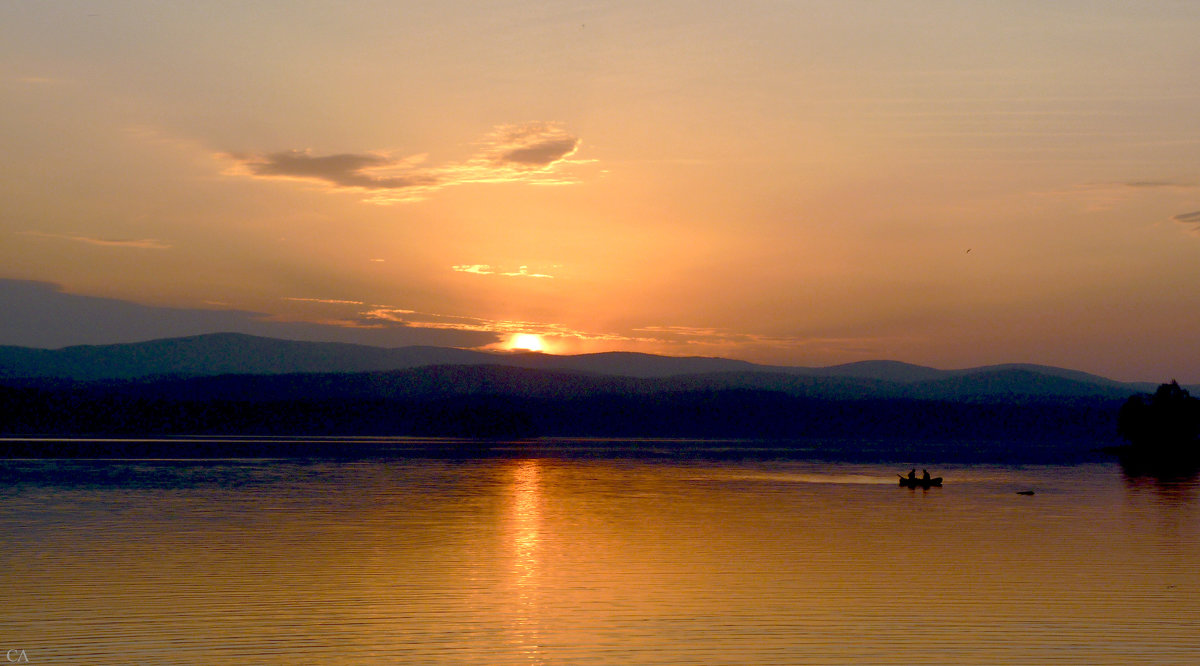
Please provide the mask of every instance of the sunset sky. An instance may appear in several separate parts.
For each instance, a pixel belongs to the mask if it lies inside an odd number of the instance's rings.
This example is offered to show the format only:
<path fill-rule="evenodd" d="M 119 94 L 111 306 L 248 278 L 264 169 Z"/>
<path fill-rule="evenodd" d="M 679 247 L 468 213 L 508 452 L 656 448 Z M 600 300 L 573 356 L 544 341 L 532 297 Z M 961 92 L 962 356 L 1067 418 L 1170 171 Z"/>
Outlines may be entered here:
<path fill-rule="evenodd" d="M 1001 2 L 116 2 L 0 3 L 0 305 L 0 344 L 55 346 L 237 329 L 313 339 L 504 348 L 519 334 L 536 334 L 554 354 L 625 350 L 812 366 L 885 358 L 951 369 L 1012 361 L 1058 365 L 1128 380 L 1200 382 L 1200 2 Z M 82 326 L 67 313 L 91 312 L 104 325 Z"/>

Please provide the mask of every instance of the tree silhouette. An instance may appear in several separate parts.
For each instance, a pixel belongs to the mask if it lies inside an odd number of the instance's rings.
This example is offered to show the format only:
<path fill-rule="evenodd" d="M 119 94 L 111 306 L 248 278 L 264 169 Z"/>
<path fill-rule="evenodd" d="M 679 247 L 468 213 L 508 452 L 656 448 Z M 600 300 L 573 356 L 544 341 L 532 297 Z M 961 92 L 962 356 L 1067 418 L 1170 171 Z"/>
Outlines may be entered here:
<path fill-rule="evenodd" d="M 1200 399 L 1194 398 L 1176 382 L 1160 385 L 1153 395 L 1140 394 L 1130 397 L 1121 408 L 1118 417 L 1117 432 L 1139 450 L 1146 453 L 1177 454 L 1195 455 L 1200 452 Z"/>

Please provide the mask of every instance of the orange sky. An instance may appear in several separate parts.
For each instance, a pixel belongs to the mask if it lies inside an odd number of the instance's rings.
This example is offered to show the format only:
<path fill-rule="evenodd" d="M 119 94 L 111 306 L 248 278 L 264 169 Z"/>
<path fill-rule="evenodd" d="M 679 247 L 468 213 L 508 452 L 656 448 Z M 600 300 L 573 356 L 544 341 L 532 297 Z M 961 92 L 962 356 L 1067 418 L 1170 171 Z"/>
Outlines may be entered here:
<path fill-rule="evenodd" d="M 0 279 L 50 282 L 66 293 L 165 308 L 240 311 L 262 320 L 316 323 L 303 336 L 345 340 L 346 328 L 374 331 L 380 344 L 502 345 L 519 333 L 539 334 L 552 353 L 622 350 L 724 356 L 778 364 L 817 365 L 884 358 L 949 368 L 1015 361 L 1061 365 L 1123 379 L 1200 381 L 1200 125 L 1200 5 L 1170 2 L 1123 4 L 1084 2 L 419 3 L 387 2 L 172 3 L 104 1 L 0 4 Z"/>

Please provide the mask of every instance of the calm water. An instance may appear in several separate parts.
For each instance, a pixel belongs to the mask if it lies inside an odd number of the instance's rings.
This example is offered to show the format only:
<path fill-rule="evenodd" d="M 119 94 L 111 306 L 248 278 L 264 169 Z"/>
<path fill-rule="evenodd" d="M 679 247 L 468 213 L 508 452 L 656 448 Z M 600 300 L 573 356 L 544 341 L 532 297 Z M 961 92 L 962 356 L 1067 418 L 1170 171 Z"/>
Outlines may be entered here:
<path fill-rule="evenodd" d="M 450 461 L 397 459 L 351 462 L 230 461 L 1 461 L 0 651 L 23 650 L 30 663 L 469 663 L 473 664 L 784 663 L 1200 663 L 1200 486 L 1129 480 L 1112 464 L 1027 467 L 958 466 L 937 468 L 947 486 L 922 492 L 895 486 L 897 466 L 816 462 L 723 462 L 611 459 L 491 459 Z"/>

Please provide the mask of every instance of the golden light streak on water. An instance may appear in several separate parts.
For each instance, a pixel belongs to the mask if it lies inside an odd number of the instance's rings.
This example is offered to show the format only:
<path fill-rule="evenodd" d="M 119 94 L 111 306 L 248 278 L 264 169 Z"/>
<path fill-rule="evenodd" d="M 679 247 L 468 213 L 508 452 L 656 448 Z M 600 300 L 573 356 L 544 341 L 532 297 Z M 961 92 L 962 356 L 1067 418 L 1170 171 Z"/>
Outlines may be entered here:
<path fill-rule="evenodd" d="M 513 549 L 512 584 L 515 590 L 513 609 L 514 632 L 519 648 L 531 663 L 541 663 L 538 602 L 540 567 L 539 557 L 541 510 L 540 464 L 538 460 L 524 460 L 516 463 L 512 474 L 511 489 L 511 511 L 507 528 Z"/>

